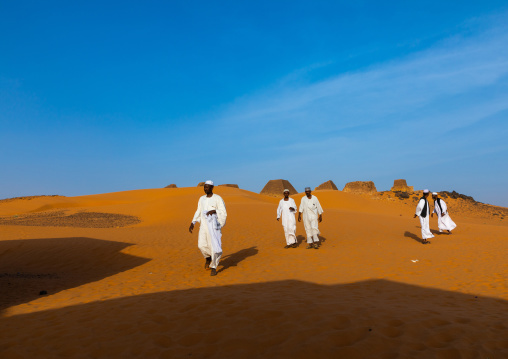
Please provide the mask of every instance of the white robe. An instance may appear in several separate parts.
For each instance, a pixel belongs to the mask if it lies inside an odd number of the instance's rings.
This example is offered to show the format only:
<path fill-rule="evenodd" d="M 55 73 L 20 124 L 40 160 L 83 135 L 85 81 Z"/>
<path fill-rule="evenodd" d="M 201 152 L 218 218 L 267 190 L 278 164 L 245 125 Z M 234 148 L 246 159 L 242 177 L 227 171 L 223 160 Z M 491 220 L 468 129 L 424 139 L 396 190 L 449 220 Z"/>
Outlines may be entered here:
<path fill-rule="evenodd" d="M 217 258 L 217 264 L 222 254 L 222 249 L 221 240 L 222 236 L 220 222 L 219 224 L 217 214 L 207 215 L 205 210 L 203 214 L 204 214 L 207 221 L 208 231 L 210 235 L 210 242 L 212 250 L 212 254 L 213 252 Z"/>
<path fill-rule="evenodd" d="M 427 200 L 427 214 L 425 218 L 421 216 L 425 203 L 426 199 L 420 199 L 416 208 L 416 210 L 415 214 L 419 217 L 421 225 L 422 239 L 427 240 L 425 239 L 431 238 L 435 237 L 434 236 L 430 230 L 430 223 L 429 219 L 430 215 L 430 205 Z"/>
<path fill-rule="evenodd" d="M 438 203 L 437 205 L 437 201 L 434 201 L 434 209 L 433 213 L 436 213 L 438 217 L 438 226 L 440 231 L 448 230 L 451 231 L 455 228 L 456 228 L 456 225 L 452 220 L 448 212 L 446 203 L 441 199 L 440 198 L 440 202 L 443 212 L 442 214 L 440 209 Z"/>
<path fill-rule="evenodd" d="M 313 194 L 309 200 L 306 195 L 302 198 L 300 206 L 299 211 L 302 215 L 305 229 L 307 236 L 307 243 L 312 243 L 320 240 L 319 239 L 318 236 L 320 233 L 318 226 L 318 221 L 319 215 L 323 214 L 323 210 L 320 204 L 318 199 Z"/>
<path fill-rule="evenodd" d="M 202 196 L 198 202 L 198 207 L 193 219 L 192 223 L 201 222 L 198 238 L 198 247 L 205 258 L 211 257 L 211 261 L 210 268 L 217 268 L 222 253 L 221 234 L 221 229 L 225 226 L 227 215 L 225 204 L 223 200 L 219 195 L 213 194 L 212 197 Z M 216 210 L 217 214 L 216 215 L 206 216 L 206 213 L 212 210 Z"/>
<path fill-rule="evenodd" d="M 283 198 L 279 203 L 277 210 L 277 219 L 282 218 L 282 225 L 284 229 L 285 236 L 287 245 L 291 245 L 296 243 L 296 224 L 295 215 L 297 207 L 295 201 L 291 197 L 286 202 Z M 294 211 L 290 211 L 290 207 L 294 208 Z"/>

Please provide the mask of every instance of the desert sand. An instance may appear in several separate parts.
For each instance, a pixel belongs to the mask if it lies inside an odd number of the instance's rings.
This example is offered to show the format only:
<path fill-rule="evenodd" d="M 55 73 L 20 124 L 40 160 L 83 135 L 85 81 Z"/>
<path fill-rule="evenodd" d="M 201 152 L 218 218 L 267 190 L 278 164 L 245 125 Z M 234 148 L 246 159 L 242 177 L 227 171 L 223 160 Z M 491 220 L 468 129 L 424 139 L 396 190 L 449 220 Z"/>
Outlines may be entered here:
<path fill-rule="evenodd" d="M 203 269 L 204 260 L 197 247 L 197 231 L 190 235 L 188 227 L 204 188 L 149 189 L 76 197 L 39 197 L 0 201 L 0 358 L 331 358 L 508 358 L 508 221 L 506 208 L 481 205 L 470 205 L 461 199 L 447 199 L 451 216 L 458 226 L 453 235 L 438 235 L 436 217 L 431 219 L 431 229 L 437 234 L 430 245 L 421 245 L 419 221 L 412 218 L 416 201 L 413 197 L 401 199 L 390 193 L 363 195 L 333 190 L 315 192 L 325 210 L 321 227 L 323 246 L 319 249 L 286 249 L 282 226 L 276 220 L 277 198 L 226 186 L 214 188 L 224 199 L 229 213 L 223 233 L 223 258 L 216 278 Z M 305 232 L 302 223 L 297 223 L 297 235 L 301 243 Z M 298 205 L 303 194 L 293 195 Z"/>

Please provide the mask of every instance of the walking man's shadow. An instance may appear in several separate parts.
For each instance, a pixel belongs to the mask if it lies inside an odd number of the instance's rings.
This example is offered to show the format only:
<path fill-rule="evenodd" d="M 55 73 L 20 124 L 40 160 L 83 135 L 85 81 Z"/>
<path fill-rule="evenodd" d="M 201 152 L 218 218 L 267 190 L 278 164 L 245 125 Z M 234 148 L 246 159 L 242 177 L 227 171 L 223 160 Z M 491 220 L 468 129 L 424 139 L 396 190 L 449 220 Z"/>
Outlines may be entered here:
<path fill-rule="evenodd" d="M 298 235 L 296 239 L 297 247 L 299 247 L 302 243 L 305 244 L 306 242 L 306 238 L 302 235 Z M 320 245 L 324 244 L 324 242 L 328 239 L 324 238 L 326 237 L 318 236 L 320 243 Z"/>
<path fill-rule="evenodd" d="M 412 239 L 422 244 L 426 244 L 431 243 L 430 241 L 424 242 L 425 241 L 416 235 L 410 232 L 406 231 L 404 234 L 404 236 Z"/>
<path fill-rule="evenodd" d="M 404 237 L 407 237 L 412 239 L 420 243 L 421 243 L 424 241 L 416 235 L 408 231 L 407 230 L 404 234 Z"/>
<path fill-rule="evenodd" d="M 258 253 L 258 249 L 255 247 L 251 247 L 249 248 L 243 249 L 235 253 L 226 256 L 221 259 L 220 265 L 222 265 L 222 267 L 217 271 L 221 272 L 231 267 L 236 266 L 242 261 L 247 258 L 255 255 Z"/>
<path fill-rule="evenodd" d="M 299 247 L 303 242 L 304 244 L 306 240 L 304 236 L 300 235 L 299 234 L 296 238 L 297 247 Z"/>

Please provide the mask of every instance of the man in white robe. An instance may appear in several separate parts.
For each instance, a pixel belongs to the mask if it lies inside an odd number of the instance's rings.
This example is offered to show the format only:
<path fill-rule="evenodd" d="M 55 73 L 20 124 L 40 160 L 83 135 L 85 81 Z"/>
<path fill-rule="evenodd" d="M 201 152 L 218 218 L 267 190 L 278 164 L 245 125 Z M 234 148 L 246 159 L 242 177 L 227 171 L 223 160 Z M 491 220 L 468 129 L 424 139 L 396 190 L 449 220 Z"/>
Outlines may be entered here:
<path fill-rule="evenodd" d="M 311 194 L 311 190 L 310 187 L 305 187 L 305 195 L 302 199 L 299 209 L 298 222 L 301 222 L 302 216 L 307 237 L 307 249 L 313 248 L 318 249 L 319 247 L 319 238 L 318 236 L 320 233 L 318 226 L 318 222 L 322 222 L 322 216 L 323 210 L 317 198 Z"/>
<path fill-rule="evenodd" d="M 297 207 L 295 201 L 289 197 L 290 192 L 286 188 L 283 193 L 284 194 L 284 198 L 280 200 L 279 205 L 277 209 L 277 220 L 278 222 L 282 216 L 282 223 L 284 230 L 286 241 L 286 245 L 284 248 L 297 248 L 296 239 L 296 224 L 295 215 Z"/>
<path fill-rule="evenodd" d="M 433 217 L 434 213 L 436 213 L 438 217 L 438 225 L 440 232 L 447 230 L 448 234 L 452 234 L 452 230 L 457 227 L 455 223 L 454 223 L 449 215 L 447 207 L 445 201 L 438 197 L 438 193 L 433 191 L 432 196 L 434 203 L 434 210 L 431 215 Z"/>
<path fill-rule="evenodd" d="M 196 222 L 201 223 L 198 238 L 198 247 L 205 258 L 205 269 L 211 268 L 211 276 L 217 275 L 217 269 L 222 253 L 221 237 L 222 237 L 221 229 L 225 226 L 227 215 L 225 204 L 221 197 L 213 193 L 214 185 L 212 181 L 206 181 L 204 187 L 205 194 L 198 200 L 198 206 L 188 231 L 192 233 Z"/>
<path fill-rule="evenodd" d="M 423 197 L 419 201 L 416 208 L 416 212 L 413 218 L 419 217 L 421 225 L 422 239 L 422 244 L 429 244 L 428 238 L 433 238 L 434 236 L 430 230 L 429 222 L 430 208 L 427 198 L 429 194 L 429 190 L 425 189 L 423 192 Z"/>

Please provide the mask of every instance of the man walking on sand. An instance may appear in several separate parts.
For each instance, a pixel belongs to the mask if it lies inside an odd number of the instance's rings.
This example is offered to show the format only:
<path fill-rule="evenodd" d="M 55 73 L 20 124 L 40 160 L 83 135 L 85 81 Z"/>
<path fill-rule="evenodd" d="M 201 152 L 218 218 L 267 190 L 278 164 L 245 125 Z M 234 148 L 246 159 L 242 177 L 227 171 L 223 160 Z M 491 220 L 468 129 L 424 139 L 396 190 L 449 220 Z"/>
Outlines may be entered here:
<path fill-rule="evenodd" d="M 279 205 L 277 209 L 277 222 L 282 216 L 282 223 L 286 239 L 286 246 L 283 248 L 296 248 L 296 226 L 295 215 L 297 207 L 295 201 L 289 197 L 290 192 L 286 188 L 283 193 L 284 198 L 280 200 Z"/>
<path fill-rule="evenodd" d="M 323 210 L 317 197 L 312 195 L 310 187 L 305 187 L 305 196 L 302 198 L 299 210 L 298 221 L 300 223 L 303 215 L 304 225 L 307 237 L 307 250 L 312 248 L 319 249 L 319 238 L 318 236 L 320 233 L 318 226 L 318 222 L 322 222 L 322 216 Z"/>
<path fill-rule="evenodd" d="M 222 236 L 221 229 L 225 226 L 227 215 L 225 204 L 221 197 L 213 193 L 214 184 L 210 179 L 204 183 L 204 190 L 205 194 L 198 200 L 198 206 L 188 232 L 192 233 L 196 222 L 201 222 L 198 238 L 198 247 L 205 258 L 205 269 L 211 268 L 211 276 L 217 275 L 217 268 L 222 252 L 221 238 Z"/>
<path fill-rule="evenodd" d="M 429 223 L 429 217 L 430 211 L 429 204 L 427 198 L 429 194 L 429 190 L 425 189 L 423 192 L 423 197 L 419 200 L 414 217 L 415 218 L 419 215 L 421 225 L 422 239 L 422 244 L 427 244 L 431 243 L 427 239 L 435 237 L 430 230 Z"/>
<path fill-rule="evenodd" d="M 456 224 L 452 220 L 448 212 L 447 206 L 444 200 L 440 199 L 437 192 L 433 192 L 432 197 L 434 200 L 434 210 L 431 215 L 433 218 L 433 214 L 436 213 L 438 217 L 438 225 L 440 232 L 447 230 L 448 234 L 452 234 L 452 229 L 456 228 Z"/>

